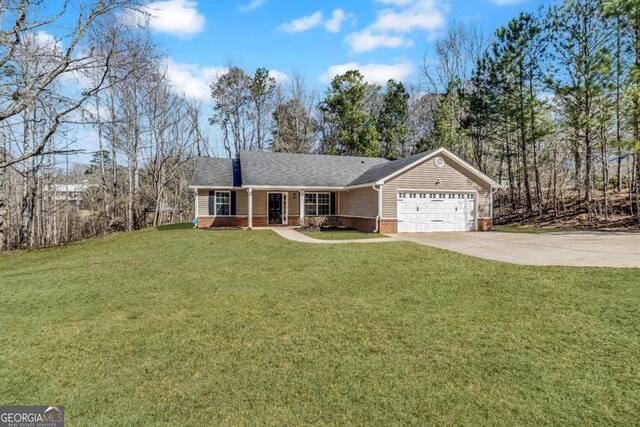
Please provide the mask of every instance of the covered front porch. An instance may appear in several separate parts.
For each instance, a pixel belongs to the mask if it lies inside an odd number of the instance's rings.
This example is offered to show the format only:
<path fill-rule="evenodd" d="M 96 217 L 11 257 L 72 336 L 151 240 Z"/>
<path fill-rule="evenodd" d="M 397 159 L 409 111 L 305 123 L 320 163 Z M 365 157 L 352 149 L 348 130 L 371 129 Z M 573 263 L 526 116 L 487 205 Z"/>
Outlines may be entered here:
<path fill-rule="evenodd" d="M 263 189 L 247 188 L 246 192 L 247 196 L 247 228 L 267 226 L 299 226 L 330 221 L 332 217 L 337 217 L 339 210 L 339 197 L 337 191 L 330 189 L 321 189 L 313 191 L 290 188 L 285 189 L 279 188 Z"/>

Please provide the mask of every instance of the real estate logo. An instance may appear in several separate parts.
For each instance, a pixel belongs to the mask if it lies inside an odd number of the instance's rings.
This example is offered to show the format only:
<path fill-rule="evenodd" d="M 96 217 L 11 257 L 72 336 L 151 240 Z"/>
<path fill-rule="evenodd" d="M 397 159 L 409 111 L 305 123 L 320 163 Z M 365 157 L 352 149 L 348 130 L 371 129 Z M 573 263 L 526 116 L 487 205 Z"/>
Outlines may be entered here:
<path fill-rule="evenodd" d="M 0 427 L 64 427 L 64 406 L 0 406 Z"/>

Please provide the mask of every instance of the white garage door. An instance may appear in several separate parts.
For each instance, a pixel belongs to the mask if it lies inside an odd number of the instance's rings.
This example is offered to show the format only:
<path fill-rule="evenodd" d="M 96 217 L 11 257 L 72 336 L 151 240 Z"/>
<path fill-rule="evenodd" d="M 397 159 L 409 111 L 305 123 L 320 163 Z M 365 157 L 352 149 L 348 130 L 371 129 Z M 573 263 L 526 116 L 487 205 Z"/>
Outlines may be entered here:
<path fill-rule="evenodd" d="M 409 192 L 398 192 L 397 206 L 398 226 L 398 232 L 425 232 L 448 231 L 473 231 L 475 227 L 475 193 L 457 193 Z"/>

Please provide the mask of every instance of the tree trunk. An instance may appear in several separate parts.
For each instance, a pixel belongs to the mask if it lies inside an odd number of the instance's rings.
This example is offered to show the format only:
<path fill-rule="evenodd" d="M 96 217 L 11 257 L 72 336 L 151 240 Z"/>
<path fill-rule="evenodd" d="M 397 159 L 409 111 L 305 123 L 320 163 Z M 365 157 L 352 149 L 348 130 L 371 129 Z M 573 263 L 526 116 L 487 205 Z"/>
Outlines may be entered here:
<path fill-rule="evenodd" d="M 621 79 L 622 75 L 622 67 L 621 54 L 622 50 L 621 43 L 622 42 L 620 17 L 619 13 L 616 20 L 616 91 L 615 106 L 616 128 L 617 163 L 617 168 L 616 172 L 617 178 L 616 189 L 619 194 L 622 190 L 622 136 L 621 132 L 622 126 L 621 103 L 621 95 L 622 83 Z"/>
<path fill-rule="evenodd" d="M 507 124 L 509 120 L 505 120 L 505 149 L 507 160 L 507 170 L 509 185 L 512 213 L 516 213 L 517 208 L 516 204 L 515 185 L 512 162 L 512 157 L 510 144 L 509 137 L 509 132 Z"/>
<path fill-rule="evenodd" d="M 640 89 L 640 10 L 635 10 L 634 17 L 634 31 L 635 53 L 635 70 L 636 74 L 635 89 L 633 92 L 633 131 L 634 141 L 636 145 L 635 154 L 635 189 L 638 208 L 640 208 L 640 147 L 637 145 L 640 145 Z M 639 219 L 640 221 L 640 209 L 636 209 Z"/>
<path fill-rule="evenodd" d="M 558 190 L 557 181 L 557 149 L 558 148 L 554 147 L 553 152 L 553 201 L 554 215 L 557 216 L 558 214 L 558 201 L 557 194 Z"/>
<path fill-rule="evenodd" d="M 30 159 L 28 158 L 22 162 L 22 194 L 20 207 L 21 221 L 20 219 L 19 242 L 19 248 L 27 248 L 30 230 L 30 222 L 31 218 L 29 205 L 30 197 L 30 182 L 29 178 L 30 174 Z M 29 140 L 31 133 L 30 123 L 31 123 L 30 111 L 25 109 L 23 128 L 23 152 L 25 153 L 29 152 L 30 146 Z"/>
<path fill-rule="evenodd" d="M 579 148 L 576 143 L 574 144 L 573 151 L 574 160 L 575 182 L 577 195 L 576 195 L 578 203 L 582 201 L 581 196 L 581 186 L 580 182 L 581 166 L 581 158 Z"/>
<path fill-rule="evenodd" d="M 101 187 L 103 195 L 103 209 L 106 216 L 109 212 L 108 202 L 107 204 L 108 196 L 108 191 L 106 177 L 106 171 L 104 157 L 103 128 L 103 124 L 101 120 L 100 109 L 99 94 L 95 94 L 96 117 L 97 123 L 99 151 L 100 161 L 100 177 Z"/>
<path fill-rule="evenodd" d="M 609 220 L 608 219 L 608 182 L 609 178 L 608 169 L 608 163 L 607 158 L 608 154 L 607 150 L 606 129 L 604 126 L 604 120 L 603 122 L 602 136 L 601 145 L 602 169 L 603 179 L 603 207 L 605 219 Z"/>
<path fill-rule="evenodd" d="M 518 126 L 520 133 L 520 143 L 522 160 L 523 178 L 526 214 L 531 214 L 533 210 L 529 177 L 529 172 L 527 142 L 526 128 L 527 126 L 525 122 L 524 112 L 525 108 L 524 101 L 524 81 L 523 83 L 524 76 L 523 67 L 520 63 L 519 84 L 519 99 Z"/>
<path fill-rule="evenodd" d="M 585 175 L 584 179 L 585 195 L 585 201 L 590 202 L 592 199 L 592 156 L 593 158 L 592 147 L 591 116 L 591 110 L 588 106 L 586 111 L 587 119 L 587 124 L 585 128 L 584 142 L 585 156 Z M 587 101 L 588 104 L 591 101 Z"/>
<path fill-rule="evenodd" d="M 538 139 L 536 133 L 536 125 L 535 121 L 536 117 L 535 106 L 534 79 L 533 70 L 531 70 L 529 77 L 529 91 L 530 113 L 530 129 L 533 158 L 534 175 L 536 190 L 536 196 L 538 215 L 542 216 L 542 186 L 538 158 L 538 153 L 539 149 L 538 144 Z"/>
<path fill-rule="evenodd" d="M 6 168 L 0 168 L 0 252 L 4 251 L 7 247 L 5 228 L 6 205 L 5 186 L 5 174 Z M 4 138 L 2 138 L 3 146 L 0 146 L 0 162 L 2 163 L 6 161 L 6 150 L 4 146 Z"/>

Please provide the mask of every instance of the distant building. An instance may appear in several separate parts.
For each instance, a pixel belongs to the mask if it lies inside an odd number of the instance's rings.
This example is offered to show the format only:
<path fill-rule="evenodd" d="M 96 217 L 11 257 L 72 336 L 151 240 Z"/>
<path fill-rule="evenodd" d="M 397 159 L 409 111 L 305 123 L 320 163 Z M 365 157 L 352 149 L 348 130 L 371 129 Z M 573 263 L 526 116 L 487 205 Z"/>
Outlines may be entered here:
<path fill-rule="evenodd" d="M 95 187 L 95 184 L 85 184 L 54 184 L 49 187 L 49 192 L 53 192 L 55 201 L 64 202 L 72 202 L 78 205 L 84 200 L 86 193 L 90 188 Z"/>

